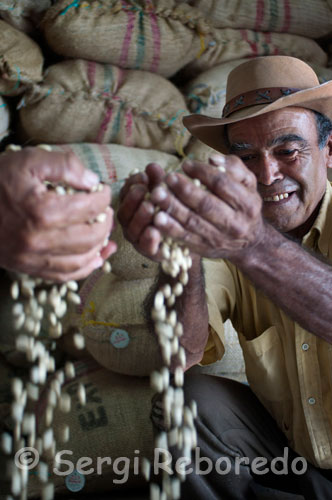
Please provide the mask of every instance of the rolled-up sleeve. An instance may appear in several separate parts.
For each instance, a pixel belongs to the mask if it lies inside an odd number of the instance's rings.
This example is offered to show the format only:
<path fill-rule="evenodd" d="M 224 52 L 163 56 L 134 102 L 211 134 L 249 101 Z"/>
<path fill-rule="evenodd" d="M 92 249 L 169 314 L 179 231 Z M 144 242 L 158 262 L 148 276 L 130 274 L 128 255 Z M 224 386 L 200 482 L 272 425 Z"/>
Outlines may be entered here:
<path fill-rule="evenodd" d="M 227 319 L 231 319 L 235 308 L 236 290 L 234 276 L 227 261 L 221 260 L 211 260 L 205 259 L 203 263 L 205 275 L 206 291 L 209 319 L 209 335 L 204 354 L 200 364 L 205 365 L 213 363 L 222 358 L 225 352 L 224 327 L 224 323 Z"/>

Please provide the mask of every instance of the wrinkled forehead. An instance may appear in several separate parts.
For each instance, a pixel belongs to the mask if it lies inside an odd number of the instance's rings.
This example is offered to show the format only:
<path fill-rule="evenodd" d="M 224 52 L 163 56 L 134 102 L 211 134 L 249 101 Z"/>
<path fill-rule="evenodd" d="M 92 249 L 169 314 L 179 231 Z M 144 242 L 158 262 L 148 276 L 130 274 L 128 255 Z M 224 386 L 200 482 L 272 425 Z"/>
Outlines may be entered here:
<path fill-rule="evenodd" d="M 297 136 L 306 140 L 317 139 L 317 130 L 315 116 L 313 111 L 307 109 L 296 107 L 289 107 L 280 110 L 276 110 L 259 116 L 243 120 L 227 125 L 226 130 L 228 146 L 235 142 L 262 145 L 267 145 L 272 144 L 275 138 L 283 136 Z"/>

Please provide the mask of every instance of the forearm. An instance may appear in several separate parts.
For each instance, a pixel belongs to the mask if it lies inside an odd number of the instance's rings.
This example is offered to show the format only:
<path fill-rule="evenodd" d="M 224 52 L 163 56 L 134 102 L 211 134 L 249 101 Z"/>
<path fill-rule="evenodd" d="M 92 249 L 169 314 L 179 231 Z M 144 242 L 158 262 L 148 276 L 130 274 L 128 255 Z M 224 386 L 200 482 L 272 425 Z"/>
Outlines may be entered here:
<path fill-rule="evenodd" d="M 208 315 L 205 292 L 204 276 L 200 258 L 194 255 L 192 267 L 189 271 L 189 281 L 183 290 L 183 294 L 176 299 L 175 307 L 178 319 L 183 324 L 183 334 L 180 339 L 180 343 L 184 348 L 186 352 L 186 369 L 199 362 L 202 358 L 208 337 Z M 153 328 L 153 322 L 151 317 L 154 295 L 159 288 L 168 283 L 172 286 L 176 283 L 176 279 L 172 278 L 161 271 L 156 284 L 151 291 L 145 303 L 146 316 L 152 330 Z"/>
<path fill-rule="evenodd" d="M 255 287 L 261 290 L 278 306 L 288 314 L 291 318 L 308 331 L 332 343 L 332 267 L 308 252 L 297 243 L 288 239 L 269 225 L 265 227 L 266 233 L 262 241 L 255 247 L 246 251 L 239 257 L 230 259 L 253 283 Z"/>

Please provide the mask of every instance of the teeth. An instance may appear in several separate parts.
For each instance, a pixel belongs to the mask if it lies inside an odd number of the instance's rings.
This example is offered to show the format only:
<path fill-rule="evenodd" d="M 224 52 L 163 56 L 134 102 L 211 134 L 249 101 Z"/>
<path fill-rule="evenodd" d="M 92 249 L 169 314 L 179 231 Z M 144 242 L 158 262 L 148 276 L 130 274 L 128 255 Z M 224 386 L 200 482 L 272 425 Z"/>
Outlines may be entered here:
<path fill-rule="evenodd" d="M 269 197 L 263 198 L 263 201 L 272 201 L 276 202 L 280 200 L 287 199 L 289 195 L 288 193 L 283 193 L 285 194 L 275 195 L 273 197 Z"/>

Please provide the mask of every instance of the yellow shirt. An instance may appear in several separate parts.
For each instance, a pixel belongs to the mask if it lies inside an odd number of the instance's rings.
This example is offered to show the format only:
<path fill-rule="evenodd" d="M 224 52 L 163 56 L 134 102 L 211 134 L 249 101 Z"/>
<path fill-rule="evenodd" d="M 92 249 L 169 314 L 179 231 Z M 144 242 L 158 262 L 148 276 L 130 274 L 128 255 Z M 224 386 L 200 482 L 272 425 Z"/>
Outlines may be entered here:
<path fill-rule="evenodd" d="M 299 454 L 318 467 L 328 469 L 332 468 L 332 345 L 301 327 L 276 306 L 260 291 L 255 289 L 249 280 L 234 266 L 227 261 L 219 260 L 206 260 L 204 264 L 206 275 L 206 291 L 208 299 L 210 334 L 201 364 L 209 364 L 221 358 L 224 352 L 223 322 L 230 318 L 238 334 L 244 356 L 248 381 L 251 387 L 262 403 L 272 415 L 288 439 L 291 447 Z M 332 261 L 332 186 L 328 183 L 325 195 L 317 218 L 313 226 L 303 239 L 302 244 Z M 287 287 L 283 292 L 287 295 Z"/>

